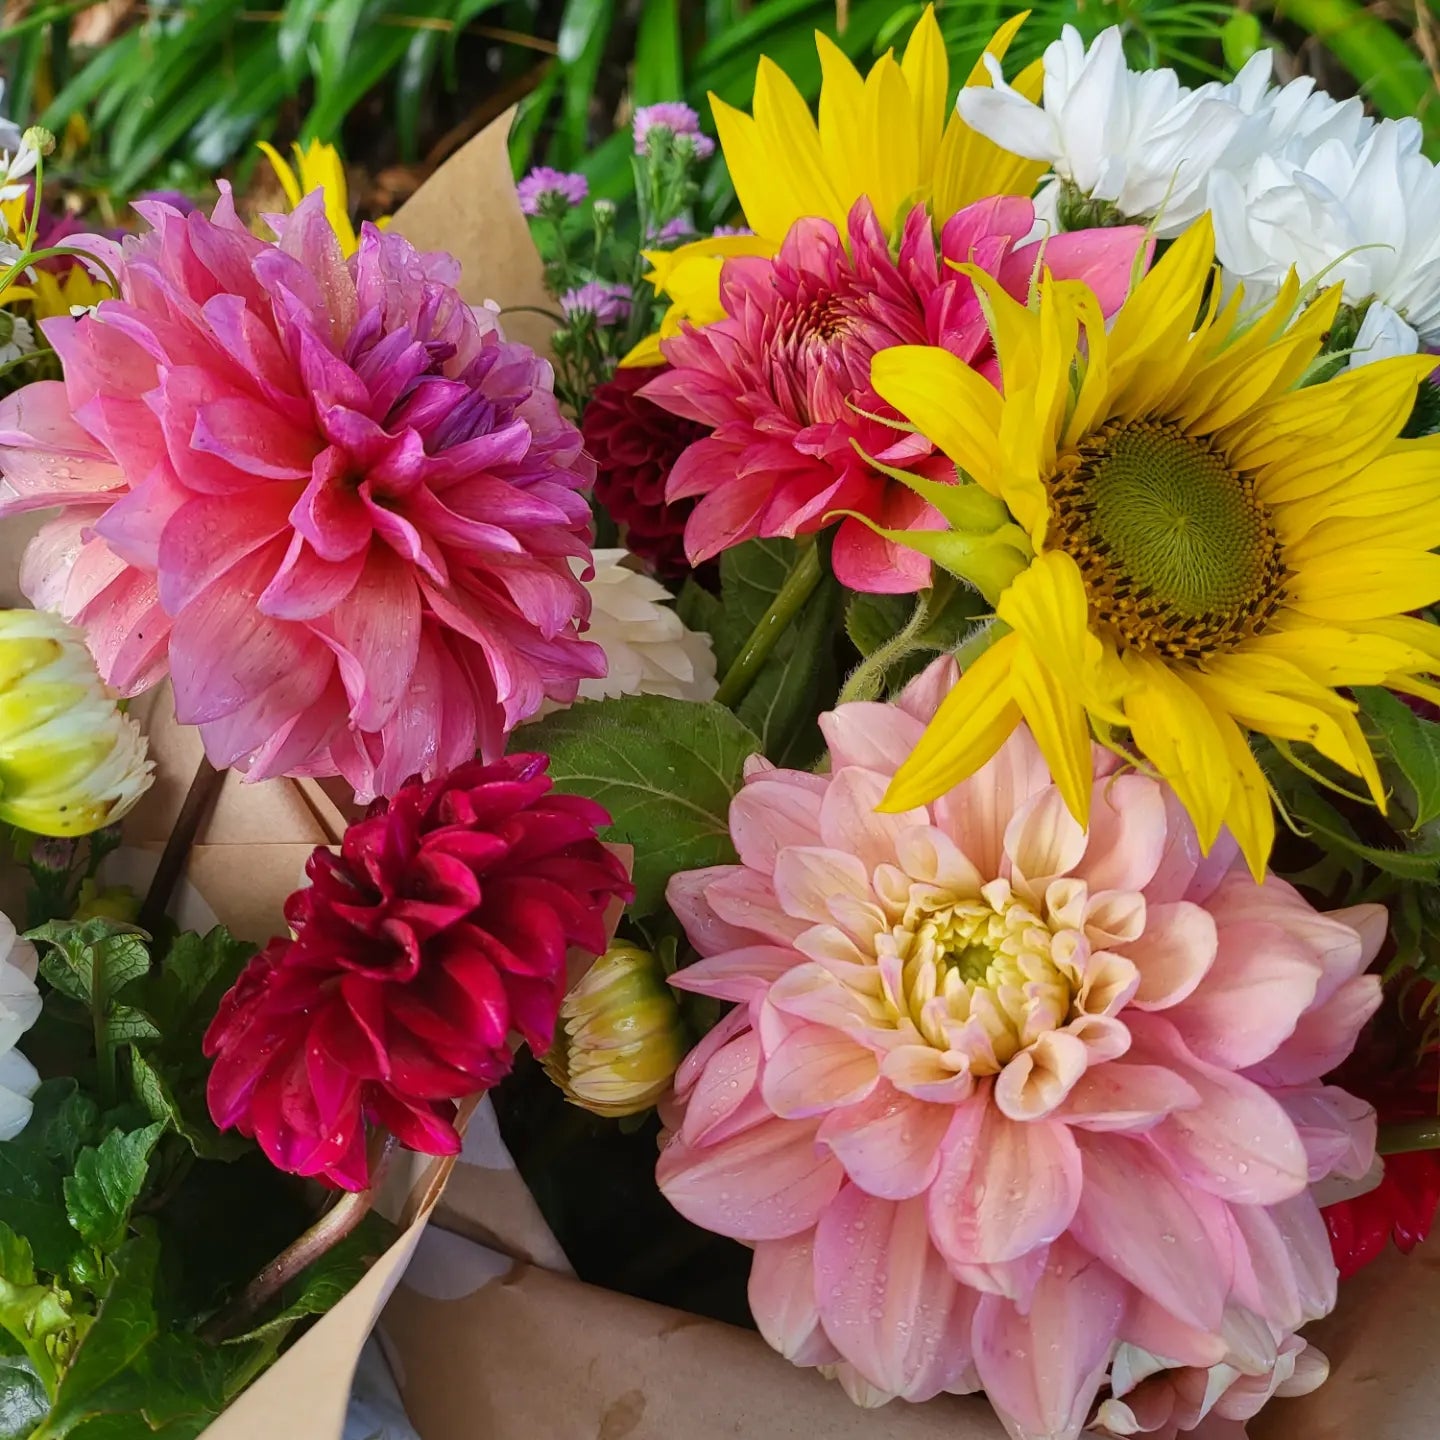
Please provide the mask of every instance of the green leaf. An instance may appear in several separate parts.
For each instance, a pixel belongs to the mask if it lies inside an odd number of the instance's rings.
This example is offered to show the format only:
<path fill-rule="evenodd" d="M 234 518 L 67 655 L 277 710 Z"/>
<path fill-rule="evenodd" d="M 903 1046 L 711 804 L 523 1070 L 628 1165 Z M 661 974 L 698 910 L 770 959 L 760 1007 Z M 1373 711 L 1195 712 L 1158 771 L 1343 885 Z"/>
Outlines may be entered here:
<path fill-rule="evenodd" d="M 132 1237 L 113 1257 L 110 1282 L 94 1321 L 86 1332 L 62 1378 L 48 1419 L 37 1434 L 36 1440 L 64 1437 L 98 1410 L 97 1398 L 105 1385 L 134 1363 L 158 1331 L 153 1293 L 160 1248 L 158 1239 L 151 1235 Z"/>
<path fill-rule="evenodd" d="M 94 1006 L 98 992 L 102 1000 L 115 995 L 127 984 L 148 972 L 151 963 L 142 932 L 103 917 L 82 922 L 52 921 L 29 932 L 27 938 L 47 947 L 41 959 L 41 972 L 55 988 L 71 998 Z"/>
<path fill-rule="evenodd" d="M 24 1129 L 14 1143 L 60 1163 L 67 1172 L 72 1169 L 78 1152 L 98 1137 L 99 1110 L 94 1100 L 82 1092 L 73 1078 L 65 1077 L 43 1081 L 32 1097 L 32 1114 Z"/>
<path fill-rule="evenodd" d="M 36 1263 L 43 1271 L 62 1273 L 78 1246 L 78 1239 L 67 1219 L 61 1172 L 49 1158 L 16 1142 L 0 1143 L 0 1196 L 3 1200 L 5 1222 L 29 1243 Z"/>
<path fill-rule="evenodd" d="M 119 1440 L 130 1435 L 196 1435 L 225 1407 L 225 1378 L 230 1367 L 230 1357 L 189 1333 L 169 1331 L 156 1335 L 121 1372 L 95 1390 L 84 1405 L 90 1417 L 75 1433 L 77 1440 Z M 139 1430 L 125 1427 L 127 1422 L 144 1426 Z"/>
<path fill-rule="evenodd" d="M 636 36 L 633 77 L 633 99 L 637 106 L 681 99 L 683 94 L 682 54 L 680 30 L 679 0 L 647 0 L 642 12 Z"/>
<path fill-rule="evenodd" d="M 731 666 L 755 628 L 779 593 L 796 561 L 797 547 L 794 541 L 779 538 L 753 540 L 725 551 L 720 560 L 722 591 L 719 618 L 713 632 L 718 668 L 722 675 Z"/>
<path fill-rule="evenodd" d="M 0 1220 L 0 1329 L 15 1341 L 28 1359 L 30 1368 L 47 1394 L 55 1387 L 57 1373 L 55 1361 L 51 1353 L 51 1340 L 72 1327 L 73 1321 L 65 1303 L 52 1285 L 39 1280 L 35 1272 L 30 1246 L 4 1222 Z"/>
<path fill-rule="evenodd" d="M 221 998 L 233 985 L 255 951 L 254 945 L 235 939 L 221 926 L 203 936 L 193 933 L 180 934 L 149 977 L 141 1003 L 165 1037 L 165 1050 L 175 1049 L 175 1037 L 185 1036 L 185 1043 L 180 1049 L 198 1051 L 200 1038 L 213 1017 Z"/>
<path fill-rule="evenodd" d="M 125 1237 L 132 1208 L 144 1188 L 151 1154 L 166 1125 L 157 1122 L 135 1132 L 111 1132 L 98 1147 L 85 1149 L 77 1159 L 74 1175 L 65 1178 L 63 1188 L 70 1222 L 86 1243 L 103 1252 L 116 1248 Z"/>
<path fill-rule="evenodd" d="M 1253 12 L 1236 8 L 1221 28 L 1221 44 L 1226 64 L 1232 69 L 1237 71 L 1258 52 L 1263 42 L 1263 32 L 1260 20 Z"/>
<path fill-rule="evenodd" d="M 1440 724 L 1422 718 L 1399 698 L 1383 688 L 1361 687 L 1354 692 L 1368 721 L 1372 738 L 1378 739 L 1382 752 L 1392 760 L 1408 785 L 1410 794 L 1405 796 L 1417 829 L 1440 816 Z"/>
<path fill-rule="evenodd" d="M 218 1131 L 201 1103 L 188 1113 L 167 1077 L 142 1052 L 134 1051 L 131 1057 L 133 1086 L 138 1100 L 153 1119 L 161 1122 L 183 1137 L 197 1156 L 217 1160 L 232 1160 L 252 1150 L 253 1143 L 237 1133 Z"/>
<path fill-rule="evenodd" d="M 628 696 L 610 700 L 584 702 L 526 728 L 525 744 L 551 755 L 550 771 L 558 788 L 592 798 L 608 810 L 613 820 L 607 838 L 634 846 L 636 898 L 631 913 L 642 918 L 663 906 L 665 885 L 675 872 L 734 861 L 728 823 L 729 802 L 741 784 L 744 760 L 759 748 L 758 738 L 724 706 L 651 696 Z"/>
<path fill-rule="evenodd" d="M 47 1413 L 49 1407 L 44 1384 L 28 1361 L 18 1356 L 0 1356 L 0 1440 L 25 1440 Z"/>

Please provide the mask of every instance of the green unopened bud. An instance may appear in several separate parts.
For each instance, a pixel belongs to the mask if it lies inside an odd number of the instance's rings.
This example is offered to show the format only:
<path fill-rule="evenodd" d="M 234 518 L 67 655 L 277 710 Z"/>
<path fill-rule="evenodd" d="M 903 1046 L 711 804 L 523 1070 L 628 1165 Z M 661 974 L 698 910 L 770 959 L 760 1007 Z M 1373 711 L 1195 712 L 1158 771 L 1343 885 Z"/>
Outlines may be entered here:
<path fill-rule="evenodd" d="M 607 950 L 563 1002 L 554 1042 L 542 1061 L 547 1072 L 571 1102 L 602 1116 L 621 1117 L 648 1109 L 666 1092 L 687 1049 L 687 1037 L 676 999 L 655 956 L 637 946 L 616 943 Z"/>
<path fill-rule="evenodd" d="M 1062 181 L 1057 206 L 1057 216 L 1061 230 L 1065 232 L 1124 225 L 1132 222 L 1111 202 L 1087 196 L 1068 180 Z"/>
<path fill-rule="evenodd" d="M 136 892 L 125 886 L 112 886 L 101 889 L 92 878 L 83 882 L 78 898 L 79 902 L 73 918 L 78 922 L 100 918 L 108 919 L 131 925 L 137 924 L 141 907 L 141 899 Z"/>
<path fill-rule="evenodd" d="M 38 125 L 27 128 L 22 135 L 22 145 L 47 157 L 53 153 L 56 147 L 56 138 L 52 132 Z"/>

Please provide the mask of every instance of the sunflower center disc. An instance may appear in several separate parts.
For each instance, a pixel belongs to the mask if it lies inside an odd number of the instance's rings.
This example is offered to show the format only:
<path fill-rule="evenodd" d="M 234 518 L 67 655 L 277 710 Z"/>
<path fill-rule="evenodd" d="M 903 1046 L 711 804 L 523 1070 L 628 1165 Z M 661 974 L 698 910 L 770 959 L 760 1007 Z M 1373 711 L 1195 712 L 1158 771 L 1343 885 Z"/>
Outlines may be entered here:
<path fill-rule="evenodd" d="M 1251 476 L 1233 471 L 1212 446 L 1172 425 L 1142 421 L 1108 426 L 1082 439 L 1076 451 L 1063 456 L 1050 488 L 1058 542 L 1080 565 L 1095 621 L 1109 626 L 1122 644 L 1193 662 L 1230 648 L 1262 630 L 1282 598 L 1284 567 L 1279 541 L 1266 507 L 1257 498 Z"/>

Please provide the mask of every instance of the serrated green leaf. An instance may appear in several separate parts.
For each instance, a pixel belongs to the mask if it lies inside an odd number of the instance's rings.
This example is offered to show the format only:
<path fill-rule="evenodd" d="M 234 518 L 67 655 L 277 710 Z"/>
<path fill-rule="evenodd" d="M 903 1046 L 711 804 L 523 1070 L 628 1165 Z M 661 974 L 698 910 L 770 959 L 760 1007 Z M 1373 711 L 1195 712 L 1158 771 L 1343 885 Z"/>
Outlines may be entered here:
<path fill-rule="evenodd" d="M 103 1387 L 135 1362 L 158 1331 L 153 1293 L 160 1248 L 158 1239 L 151 1235 L 133 1237 L 115 1253 L 110 1271 L 111 1279 L 96 1316 L 84 1336 L 62 1378 L 50 1413 L 41 1433 L 48 1440 L 60 1440 L 96 1412 L 96 1399 Z"/>
<path fill-rule="evenodd" d="M 0 1356 L 0 1440 L 25 1440 L 48 1412 L 49 1407 L 44 1384 L 29 1361 L 19 1356 Z"/>
<path fill-rule="evenodd" d="M 159 1121 L 137 1131 L 110 1133 L 99 1146 L 82 1151 L 77 1160 L 74 1174 L 65 1178 L 63 1188 L 69 1221 L 86 1243 L 103 1252 L 116 1248 L 124 1238 L 133 1206 L 144 1188 L 151 1154 L 166 1126 Z"/>
<path fill-rule="evenodd" d="M 914 603 L 913 598 L 902 595 L 855 593 L 846 606 L 845 627 L 848 636 L 862 657 L 867 657 L 892 639 L 903 629 L 910 618 Z"/>
<path fill-rule="evenodd" d="M 199 1039 L 212 1018 L 221 998 L 231 988 L 256 949 L 252 944 L 235 939 L 222 927 L 217 927 L 204 936 L 192 933 L 181 934 L 152 972 L 144 988 L 141 1004 L 165 1037 L 165 1050 L 170 1054 L 178 1048 L 198 1053 Z"/>
<path fill-rule="evenodd" d="M 607 809 L 613 819 L 607 838 L 634 846 L 636 897 L 631 913 L 642 917 L 659 909 L 671 874 L 735 860 L 728 824 L 729 802 L 741 784 L 744 760 L 760 748 L 758 738 L 724 706 L 651 696 L 628 696 L 610 700 L 584 702 L 527 728 L 524 743 L 551 756 L 550 772 L 559 789 L 589 796 Z"/>
<path fill-rule="evenodd" d="M 193 1115 L 186 1113 L 165 1075 L 140 1051 L 134 1051 L 131 1058 L 133 1084 L 137 1098 L 151 1117 L 173 1129 L 184 1138 L 198 1157 L 231 1161 L 252 1149 L 254 1143 L 235 1133 L 219 1131 L 202 1108 Z"/>
<path fill-rule="evenodd" d="M 78 1238 L 69 1224 L 66 1213 L 61 1172 L 49 1158 L 16 1142 L 0 1143 L 0 1189 L 6 1223 L 29 1243 L 36 1263 L 42 1271 L 62 1273 L 78 1246 Z"/>
<path fill-rule="evenodd" d="M 32 1115 L 14 1144 L 34 1150 L 63 1166 L 65 1171 L 70 1171 L 80 1150 L 98 1138 L 99 1110 L 94 1100 L 82 1092 L 73 1078 L 61 1077 L 44 1081 L 32 1097 Z"/>
<path fill-rule="evenodd" d="M 139 1436 L 197 1434 L 225 1407 L 225 1378 L 230 1366 L 230 1356 L 187 1333 L 170 1331 L 156 1335 L 121 1372 L 96 1389 L 85 1404 L 90 1417 L 74 1433 L 78 1440 L 103 1436 L 117 1440 L 132 1433 L 123 1422 L 139 1423 L 144 1429 L 133 1433 Z"/>
<path fill-rule="evenodd" d="M 28 938 L 45 947 L 41 960 L 42 973 L 55 988 L 71 998 L 93 1005 L 98 990 L 103 998 L 111 997 L 149 971 L 150 959 L 142 931 L 103 917 L 82 922 L 52 921 L 28 933 Z"/>
<path fill-rule="evenodd" d="M 1378 740 L 1383 753 L 1394 761 L 1410 790 L 1404 797 L 1417 829 L 1440 816 L 1440 724 L 1422 718 L 1400 699 L 1387 690 L 1373 687 L 1356 688 L 1355 694 L 1368 721 L 1372 737 Z"/>

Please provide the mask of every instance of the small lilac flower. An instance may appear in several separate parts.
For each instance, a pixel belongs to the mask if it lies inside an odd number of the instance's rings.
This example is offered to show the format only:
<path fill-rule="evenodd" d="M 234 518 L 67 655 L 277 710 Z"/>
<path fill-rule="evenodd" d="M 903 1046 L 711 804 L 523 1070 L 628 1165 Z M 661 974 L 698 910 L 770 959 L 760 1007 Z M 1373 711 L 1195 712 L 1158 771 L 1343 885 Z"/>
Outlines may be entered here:
<path fill-rule="evenodd" d="M 522 211 L 529 216 L 537 216 L 543 213 L 547 202 L 558 199 L 568 206 L 578 206 L 588 196 L 588 182 L 582 174 L 562 172 L 542 165 L 531 170 L 516 186 Z"/>
<path fill-rule="evenodd" d="M 613 325 L 629 317 L 632 302 L 629 288 L 623 285 L 591 281 L 565 292 L 561 299 L 561 308 L 567 319 L 574 321 L 585 315 L 593 316 L 596 323 L 602 326 Z"/>
<path fill-rule="evenodd" d="M 656 242 L 667 242 L 684 239 L 694 233 L 693 226 L 686 216 L 677 216 L 665 224 L 653 237 Z"/>
<path fill-rule="evenodd" d="M 648 136 L 653 129 L 664 129 L 678 139 L 686 136 L 696 157 L 703 159 L 714 153 L 714 141 L 700 132 L 698 114 L 683 102 L 663 102 L 637 109 L 633 122 L 633 132 L 636 154 L 649 155 Z"/>
<path fill-rule="evenodd" d="M 715 227 L 712 233 L 712 238 L 747 236 L 755 234 L 753 230 L 745 226 L 737 226 L 721 225 Z"/>

